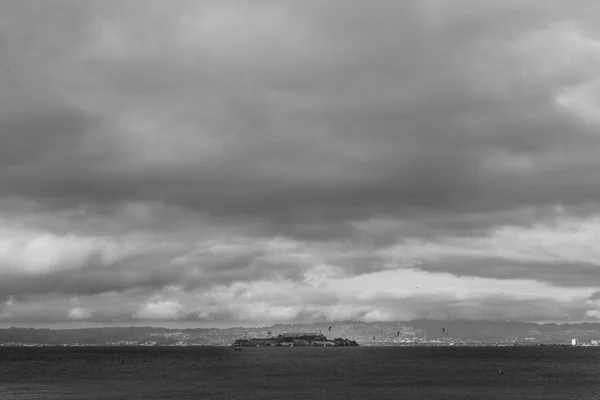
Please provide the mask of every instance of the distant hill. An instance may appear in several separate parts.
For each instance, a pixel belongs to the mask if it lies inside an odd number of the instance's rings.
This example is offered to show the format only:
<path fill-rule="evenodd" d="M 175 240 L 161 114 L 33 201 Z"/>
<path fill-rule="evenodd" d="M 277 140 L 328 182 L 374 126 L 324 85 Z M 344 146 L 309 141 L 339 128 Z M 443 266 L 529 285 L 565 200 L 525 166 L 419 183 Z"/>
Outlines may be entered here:
<path fill-rule="evenodd" d="M 568 344 L 571 338 L 577 338 L 583 342 L 600 339 L 600 323 L 556 324 L 543 324 L 507 321 L 476 321 L 462 320 L 452 321 L 417 320 L 406 322 L 370 322 L 352 321 L 320 322 L 308 324 L 280 324 L 258 328 L 244 328 L 240 327 L 223 329 L 212 328 L 194 329 L 173 329 L 149 327 L 117 327 L 70 329 L 48 329 L 18 328 L 0 329 L 0 344 L 91 345 L 228 345 L 245 336 L 249 338 L 267 337 L 269 331 L 274 336 L 286 332 L 322 332 L 328 339 L 345 338 L 356 341 L 360 344 L 394 344 L 431 342 L 436 343 L 547 343 Z"/>

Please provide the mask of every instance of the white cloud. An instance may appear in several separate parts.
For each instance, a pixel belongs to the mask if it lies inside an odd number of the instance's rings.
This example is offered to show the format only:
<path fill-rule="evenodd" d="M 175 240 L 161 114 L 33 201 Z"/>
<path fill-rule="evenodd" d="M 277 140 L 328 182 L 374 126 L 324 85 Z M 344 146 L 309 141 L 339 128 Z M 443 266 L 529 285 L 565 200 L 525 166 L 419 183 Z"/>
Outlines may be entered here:
<path fill-rule="evenodd" d="M 92 310 L 82 307 L 76 307 L 69 310 L 68 315 L 69 319 L 76 320 L 81 320 L 88 319 L 90 318 L 92 314 Z"/>
<path fill-rule="evenodd" d="M 595 128 L 600 124 L 600 79 L 595 79 L 564 89 L 556 95 L 556 100 L 559 105 L 575 116 L 582 119 L 584 122 L 589 123 Z"/>
<path fill-rule="evenodd" d="M 299 306 L 280 306 L 263 302 L 252 303 L 250 302 L 229 304 L 228 309 L 234 312 L 238 319 L 254 321 L 289 321 L 294 319 L 297 315 L 299 311 Z"/>
<path fill-rule="evenodd" d="M 161 320 L 176 319 L 184 308 L 177 300 L 158 300 L 156 301 L 152 301 L 146 304 L 137 312 L 132 316 L 137 319 L 154 320 Z"/>
<path fill-rule="evenodd" d="M 393 319 L 393 318 L 389 313 L 376 310 L 369 312 L 363 317 L 364 320 L 368 322 L 383 321 L 389 321 Z"/>
<path fill-rule="evenodd" d="M 559 217 L 551 221 L 541 222 L 531 227 L 509 226 L 499 227 L 485 236 L 473 237 L 449 237 L 434 241 L 414 239 L 408 239 L 381 252 L 398 264 L 418 266 L 420 262 L 428 260 L 442 260 L 448 256 L 481 257 L 495 257 L 514 261 L 554 263 L 567 262 L 586 262 L 600 264 L 600 251 L 595 244 L 600 238 L 600 216 L 584 218 Z"/>
<path fill-rule="evenodd" d="M 587 80 L 596 76 L 600 67 L 600 42 L 589 37 L 573 22 L 556 24 L 547 30 L 537 31 L 519 39 L 513 46 L 520 52 L 524 62 L 521 67 L 524 79 L 541 80 L 552 83 L 565 83 L 570 81 L 574 78 L 580 80 Z"/>
<path fill-rule="evenodd" d="M 99 238 L 78 237 L 73 235 L 60 236 L 47 232 L 40 232 L 24 229 L 2 226 L 0 230 L 0 273 L 22 273 L 30 275 L 40 275 L 59 270 L 68 270 L 77 269 L 88 262 L 91 256 L 97 256 L 101 263 L 108 264 L 114 261 L 117 256 L 116 247 L 111 241 Z"/>

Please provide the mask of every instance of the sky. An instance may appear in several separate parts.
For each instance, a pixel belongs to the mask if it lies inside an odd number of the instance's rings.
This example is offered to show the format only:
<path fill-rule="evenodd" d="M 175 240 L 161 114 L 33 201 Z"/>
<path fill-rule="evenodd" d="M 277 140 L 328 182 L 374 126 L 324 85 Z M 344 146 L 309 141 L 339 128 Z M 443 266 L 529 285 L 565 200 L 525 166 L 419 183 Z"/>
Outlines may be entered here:
<path fill-rule="evenodd" d="M 30 326 L 135 325 L 176 326 L 244 326 L 317 321 L 443 319 L 543 321 L 597 321 L 600 317 L 600 62 L 600 5 L 597 1 L 459 0 L 378 1 L 350 0 L 85 0 L 4 0 L 0 6 L 0 325 Z"/>

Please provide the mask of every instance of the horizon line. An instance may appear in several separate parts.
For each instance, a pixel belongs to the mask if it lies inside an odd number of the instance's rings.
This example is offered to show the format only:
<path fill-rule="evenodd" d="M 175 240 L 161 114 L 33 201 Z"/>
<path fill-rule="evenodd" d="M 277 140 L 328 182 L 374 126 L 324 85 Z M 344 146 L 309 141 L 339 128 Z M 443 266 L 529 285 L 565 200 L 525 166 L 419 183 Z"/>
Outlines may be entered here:
<path fill-rule="evenodd" d="M 194 321 L 145 321 L 140 323 L 135 321 L 118 322 L 69 321 L 47 322 L 0 322 L 0 329 L 39 329 L 62 330 L 85 329 L 120 328 L 147 328 L 177 330 L 210 329 L 224 330 L 231 329 L 264 329 L 271 328 L 278 325 L 288 325 L 292 326 L 305 325 L 319 325 L 353 323 L 368 324 L 389 324 L 423 322 L 455 323 L 459 322 L 478 323 L 515 323 L 545 325 L 570 325 L 593 324 L 600 324 L 600 321 L 579 320 L 575 321 L 526 321 L 522 320 L 462 319 L 445 320 L 421 318 L 422 319 L 381 321 L 347 320 L 331 320 L 308 322 L 278 322 L 267 325 L 259 325 L 256 323 L 248 322 L 241 325 L 228 325 L 221 324 L 209 325 L 205 323 Z"/>

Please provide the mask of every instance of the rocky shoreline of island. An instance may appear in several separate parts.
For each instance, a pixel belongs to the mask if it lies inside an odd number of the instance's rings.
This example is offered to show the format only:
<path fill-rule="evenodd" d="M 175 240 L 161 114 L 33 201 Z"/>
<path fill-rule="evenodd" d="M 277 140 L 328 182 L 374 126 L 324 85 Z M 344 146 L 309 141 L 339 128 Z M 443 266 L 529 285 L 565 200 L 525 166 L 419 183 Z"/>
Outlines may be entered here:
<path fill-rule="evenodd" d="M 331 340 L 321 333 L 285 333 L 275 336 L 270 336 L 263 338 L 238 339 L 231 345 L 235 347 L 295 347 L 293 346 L 302 347 L 359 347 L 359 344 L 355 341 L 345 338 L 335 338 Z"/>

